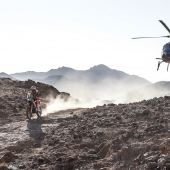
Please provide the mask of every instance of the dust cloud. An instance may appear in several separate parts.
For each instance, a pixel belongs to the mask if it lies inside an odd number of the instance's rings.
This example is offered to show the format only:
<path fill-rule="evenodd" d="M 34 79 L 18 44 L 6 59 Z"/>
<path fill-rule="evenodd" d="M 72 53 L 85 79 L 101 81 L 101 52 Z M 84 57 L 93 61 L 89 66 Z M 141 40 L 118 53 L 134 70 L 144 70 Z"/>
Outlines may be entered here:
<path fill-rule="evenodd" d="M 129 81 L 123 80 L 125 81 L 118 81 L 107 79 L 106 79 L 99 83 L 95 83 L 87 82 L 89 81 L 79 83 L 77 82 L 66 84 L 61 83 L 61 85 L 58 83 L 55 87 L 61 91 L 66 91 L 70 93 L 71 97 L 66 101 L 59 97 L 55 99 L 51 99 L 48 105 L 47 106 L 46 110 L 44 110 L 44 115 L 62 110 L 77 108 L 89 108 L 94 107 L 98 105 L 101 105 L 111 103 L 119 104 L 120 103 L 127 103 L 150 99 L 156 97 L 160 97 L 168 94 L 169 93 L 168 89 L 160 88 L 155 87 L 150 84 L 141 84 L 141 82 L 138 82 L 132 83 Z"/>
<path fill-rule="evenodd" d="M 101 105 L 104 104 L 99 101 L 95 100 L 86 101 L 88 100 L 78 100 L 71 97 L 67 99 L 67 101 L 62 98 L 58 97 L 55 99 L 51 98 L 50 102 L 47 105 L 46 109 L 43 110 L 43 116 L 45 116 L 50 113 L 52 113 L 63 110 L 79 108 L 89 108 L 93 107 L 97 105 Z"/>

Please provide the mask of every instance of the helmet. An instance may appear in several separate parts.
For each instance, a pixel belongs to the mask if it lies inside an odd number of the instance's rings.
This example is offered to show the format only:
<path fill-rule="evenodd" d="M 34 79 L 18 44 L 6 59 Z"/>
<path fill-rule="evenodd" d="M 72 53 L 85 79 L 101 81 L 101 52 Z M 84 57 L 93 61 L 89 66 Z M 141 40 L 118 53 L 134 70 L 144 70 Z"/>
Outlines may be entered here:
<path fill-rule="evenodd" d="M 31 86 L 31 88 L 30 88 L 32 91 L 37 90 L 36 86 Z"/>

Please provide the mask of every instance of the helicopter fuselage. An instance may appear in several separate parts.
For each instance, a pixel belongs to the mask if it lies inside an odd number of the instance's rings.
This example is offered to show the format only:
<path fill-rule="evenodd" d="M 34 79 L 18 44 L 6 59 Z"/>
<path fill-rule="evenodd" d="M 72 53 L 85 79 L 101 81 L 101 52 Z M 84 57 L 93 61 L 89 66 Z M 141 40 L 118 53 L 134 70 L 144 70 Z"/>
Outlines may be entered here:
<path fill-rule="evenodd" d="M 170 54 L 163 54 L 162 56 L 162 60 L 165 62 L 170 63 Z"/>
<path fill-rule="evenodd" d="M 162 60 L 165 62 L 170 63 L 170 42 L 168 43 L 167 43 L 163 46 L 162 53 Z"/>

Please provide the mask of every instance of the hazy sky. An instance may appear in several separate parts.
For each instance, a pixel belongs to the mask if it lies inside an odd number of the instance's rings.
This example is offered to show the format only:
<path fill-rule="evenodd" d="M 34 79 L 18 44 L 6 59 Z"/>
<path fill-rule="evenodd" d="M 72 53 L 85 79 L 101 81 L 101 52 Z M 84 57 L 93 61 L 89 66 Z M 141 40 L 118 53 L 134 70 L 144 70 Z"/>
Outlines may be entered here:
<path fill-rule="evenodd" d="M 76 69 L 87 69 L 94 65 L 101 64 L 105 64 L 112 68 L 124 71 L 130 74 L 135 74 L 143 77 L 153 82 L 163 80 L 170 81 L 170 72 L 165 71 L 167 64 L 163 63 L 160 67 L 160 71 L 156 71 L 158 61 L 154 58 L 161 56 L 162 47 L 169 39 L 150 39 L 132 40 L 131 37 L 140 36 L 151 36 L 168 35 L 168 31 L 157 21 L 161 18 L 170 28 L 170 16 L 169 14 L 170 0 L 28 0 L 0 0 L 0 55 L 1 59 L 0 66 L 0 72 L 12 73 L 30 70 L 39 71 L 46 71 L 50 69 L 65 66 L 72 67 Z"/>

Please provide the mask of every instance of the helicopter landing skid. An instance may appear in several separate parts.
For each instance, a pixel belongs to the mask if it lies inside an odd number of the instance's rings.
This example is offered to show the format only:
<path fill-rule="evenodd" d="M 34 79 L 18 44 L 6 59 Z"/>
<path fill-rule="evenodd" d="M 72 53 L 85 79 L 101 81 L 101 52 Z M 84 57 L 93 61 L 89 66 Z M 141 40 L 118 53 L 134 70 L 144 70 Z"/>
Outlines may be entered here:
<path fill-rule="evenodd" d="M 169 67 L 169 62 L 167 66 L 167 72 Z"/>
<path fill-rule="evenodd" d="M 158 71 L 161 63 L 165 61 L 158 61 L 158 65 L 157 70 Z M 168 62 L 167 69 L 167 73 L 169 68 L 169 64 Z"/>
<path fill-rule="evenodd" d="M 158 63 L 157 72 L 159 70 L 160 64 L 164 61 L 158 61 Z"/>

